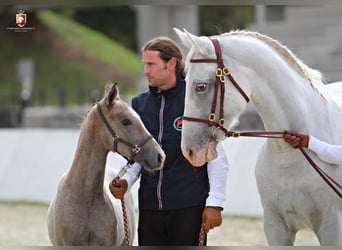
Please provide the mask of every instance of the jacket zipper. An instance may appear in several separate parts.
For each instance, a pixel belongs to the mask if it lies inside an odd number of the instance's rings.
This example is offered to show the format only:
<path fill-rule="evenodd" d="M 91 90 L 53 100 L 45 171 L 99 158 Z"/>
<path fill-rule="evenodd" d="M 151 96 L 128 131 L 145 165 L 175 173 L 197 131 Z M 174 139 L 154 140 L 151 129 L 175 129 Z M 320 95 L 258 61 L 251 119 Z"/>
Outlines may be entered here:
<path fill-rule="evenodd" d="M 159 113 L 159 127 L 158 142 L 161 147 L 162 145 L 163 125 L 163 115 L 165 104 L 165 97 L 162 95 L 160 95 L 161 99 L 161 103 Z M 157 192 L 158 206 L 158 210 L 162 210 L 163 208 L 161 193 L 161 187 L 163 179 L 163 169 L 161 169 L 159 173 L 159 178 L 157 186 Z"/>

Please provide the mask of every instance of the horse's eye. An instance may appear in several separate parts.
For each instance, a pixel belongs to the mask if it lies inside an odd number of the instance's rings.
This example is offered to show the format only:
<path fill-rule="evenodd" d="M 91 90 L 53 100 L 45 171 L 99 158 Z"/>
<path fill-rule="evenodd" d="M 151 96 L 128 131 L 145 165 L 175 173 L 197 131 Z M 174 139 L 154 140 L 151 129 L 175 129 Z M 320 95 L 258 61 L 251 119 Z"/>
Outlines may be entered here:
<path fill-rule="evenodd" d="M 202 92 L 206 90 L 208 85 L 208 83 L 197 83 L 196 87 L 196 91 L 198 92 Z"/>
<path fill-rule="evenodd" d="M 132 124 L 130 120 L 128 119 L 123 119 L 122 121 L 121 119 L 121 124 L 125 126 Z"/>

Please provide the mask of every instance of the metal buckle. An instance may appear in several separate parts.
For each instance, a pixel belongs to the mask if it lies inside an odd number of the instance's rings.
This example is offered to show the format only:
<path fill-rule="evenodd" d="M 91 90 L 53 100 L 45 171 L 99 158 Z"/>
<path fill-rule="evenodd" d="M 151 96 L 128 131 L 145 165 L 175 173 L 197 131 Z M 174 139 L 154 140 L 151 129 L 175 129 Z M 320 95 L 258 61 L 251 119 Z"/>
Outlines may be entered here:
<path fill-rule="evenodd" d="M 121 178 L 127 171 L 131 166 L 132 165 L 128 163 L 122 168 L 121 169 L 117 175 L 116 178 Z"/>
<path fill-rule="evenodd" d="M 134 146 L 131 151 L 132 151 L 133 154 L 138 154 L 140 152 L 141 148 L 140 146 L 136 145 L 134 145 Z"/>
<path fill-rule="evenodd" d="M 225 80 L 223 72 L 224 74 L 224 72 L 221 68 L 217 68 L 216 71 L 216 77 L 218 77 L 223 84 Z"/>
<path fill-rule="evenodd" d="M 225 81 L 225 77 L 223 75 L 219 77 L 220 80 L 223 84 Z"/>
<path fill-rule="evenodd" d="M 217 68 L 216 71 L 216 76 L 219 77 L 223 76 L 223 73 L 221 72 L 223 72 L 221 68 Z"/>
<path fill-rule="evenodd" d="M 222 127 L 223 127 L 225 122 L 223 118 L 222 117 L 219 121 L 219 125 Z"/>
<path fill-rule="evenodd" d="M 233 132 L 232 135 L 232 137 L 240 137 L 240 132 Z"/>
<path fill-rule="evenodd" d="M 223 70 L 223 74 L 227 76 L 231 73 L 230 72 L 228 68 L 226 67 L 224 67 Z"/>
<path fill-rule="evenodd" d="M 208 120 L 212 122 L 215 121 L 215 114 L 214 113 L 210 113 L 208 119 Z"/>

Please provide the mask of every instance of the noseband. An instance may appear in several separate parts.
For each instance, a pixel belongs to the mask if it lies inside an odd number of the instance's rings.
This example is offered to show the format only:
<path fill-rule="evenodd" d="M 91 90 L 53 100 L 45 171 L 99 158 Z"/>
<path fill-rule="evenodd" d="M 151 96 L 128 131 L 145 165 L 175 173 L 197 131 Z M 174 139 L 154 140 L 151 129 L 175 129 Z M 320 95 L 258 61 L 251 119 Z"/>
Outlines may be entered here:
<path fill-rule="evenodd" d="M 183 120 L 204 123 L 210 126 L 214 126 L 219 129 L 220 129 L 224 132 L 226 136 L 232 136 L 231 133 L 224 128 L 224 105 L 225 83 L 225 75 L 239 92 L 246 101 L 249 102 L 249 98 L 245 92 L 241 88 L 235 80 L 231 74 L 228 68 L 224 65 L 222 57 L 222 53 L 220 45 L 218 39 L 215 37 L 209 37 L 214 46 L 216 55 L 216 59 L 191 59 L 190 62 L 193 63 L 215 63 L 219 66 L 216 70 L 216 76 L 214 94 L 211 108 L 211 112 L 209 115 L 207 120 L 199 118 L 183 116 Z M 220 88 L 220 97 L 219 118 L 217 123 L 216 119 L 216 110 L 218 91 Z"/>
<path fill-rule="evenodd" d="M 139 153 L 141 149 L 152 137 L 151 135 L 146 137 L 140 144 L 141 145 L 137 144 L 133 145 L 133 144 L 119 137 L 115 132 L 110 125 L 108 121 L 104 115 L 99 103 L 97 103 L 97 109 L 99 113 L 102 120 L 111 134 L 113 138 L 113 150 L 114 152 L 118 152 L 118 146 L 119 142 L 131 148 L 131 156 L 128 158 L 124 156 L 122 157 L 126 158 L 129 164 L 133 164 L 135 156 Z"/>

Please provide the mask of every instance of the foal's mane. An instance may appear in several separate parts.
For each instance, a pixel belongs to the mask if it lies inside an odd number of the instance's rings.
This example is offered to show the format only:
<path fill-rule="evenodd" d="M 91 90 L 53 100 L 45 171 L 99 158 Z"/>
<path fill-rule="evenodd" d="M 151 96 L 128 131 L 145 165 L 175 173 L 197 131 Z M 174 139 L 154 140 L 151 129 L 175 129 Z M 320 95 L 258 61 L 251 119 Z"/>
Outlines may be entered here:
<path fill-rule="evenodd" d="M 292 51 L 290 51 L 287 47 L 283 45 L 278 41 L 266 35 L 258 33 L 258 32 L 243 30 L 235 30 L 237 31 L 232 31 L 228 33 L 224 33 L 220 36 L 241 35 L 248 36 L 256 38 L 264 42 L 275 49 L 281 54 L 283 55 L 285 59 L 295 67 L 299 73 L 303 74 L 308 80 L 310 84 L 313 88 L 317 90 L 315 86 L 317 86 L 317 84 L 322 84 L 322 76 L 321 72 L 318 71 L 311 68 L 306 65 L 299 59 L 294 55 Z"/>

